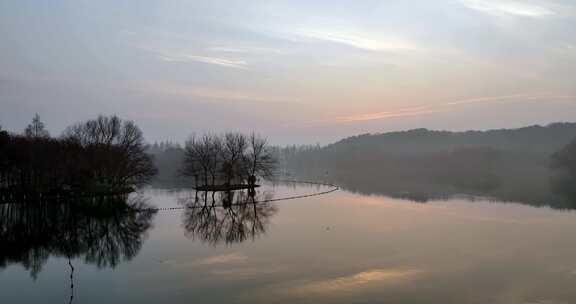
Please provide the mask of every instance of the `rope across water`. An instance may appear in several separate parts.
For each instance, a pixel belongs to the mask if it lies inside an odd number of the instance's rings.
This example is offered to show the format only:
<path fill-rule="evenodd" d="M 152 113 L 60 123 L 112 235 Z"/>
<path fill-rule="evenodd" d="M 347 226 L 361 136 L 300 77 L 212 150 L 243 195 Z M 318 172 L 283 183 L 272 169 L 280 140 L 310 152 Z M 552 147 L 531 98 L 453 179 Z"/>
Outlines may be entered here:
<path fill-rule="evenodd" d="M 274 184 L 277 183 L 283 183 L 304 184 L 322 186 L 326 187 L 330 187 L 331 189 L 324 191 L 312 193 L 277 198 L 257 201 L 248 204 L 257 204 L 262 203 L 282 201 L 298 199 L 328 194 L 339 190 L 341 188 L 336 185 L 328 183 L 314 182 L 308 181 L 286 180 L 276 180 L 271 182 Z M 196 207 L 177 206 L 177 207 L 148 208 L 141 211 L 161 211 L 180 210 L 192 208 L 201 208 L 200 206 Z M 235 203 L 230 205 L 244 205 L 249 203 Z"/>

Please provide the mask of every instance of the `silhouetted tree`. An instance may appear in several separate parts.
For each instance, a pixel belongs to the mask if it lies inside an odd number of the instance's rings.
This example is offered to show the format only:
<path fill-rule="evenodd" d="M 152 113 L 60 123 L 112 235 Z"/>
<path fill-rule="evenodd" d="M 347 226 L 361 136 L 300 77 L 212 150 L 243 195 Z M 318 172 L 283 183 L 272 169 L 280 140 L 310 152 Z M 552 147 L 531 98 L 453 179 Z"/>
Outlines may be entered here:
<path fill-rule="evenodd" d="M 222 141 L 218 136 L 210 134 L 206 134 L 201 137 L 197 138 L 194 136 L 186 142 L 184 166 L 182 172 L 184 175 L 198 178 L 206 185 L 210 183 L 214 184 L 216 182 L 219 171 L 219 167 L 223 157 L 223 152 Z"/>
<path fill-rule="evenodd" d="M 227 185 L 246 182 L 253 184 L 252 180 L 257 176 L 267 177 L 272 174 L 276 161 L 274 156 L 267 144 L 266 140 L 253 134 L 249 138 L 242 134 L 229 132 L 219 136 L 210 134 L 198 138 L 194 136 L 186 142 L 184 161 L 182 172 L 185 176 L 193 177 L 205 185 L 214 185 L 217 183 L 223 183 Z"/>
<path fill-rule="evenodd" d="M 96 191 L 104 190 L 114 192 L 123 191 L 134 186 L 139 186 L 150 179 L 156 171 L 151 158 L 146 152 L 142 132 L 133 122 L 122 122 L 117 116 L 103 117 L 70 127 L 62 138 L 51 138 L 43 130 L 43 125 L 37 115 L 32 124 L 27 128 L 26 135 L 11 134 L 0 131 L 0 189 L 9 189 L 6 191 L 33 192 L 59 191 L 69 189 Z"/>
<path fill-rule="evenodd" d="M 241 182 L 247 176 L 246 171 L 247 167 L 245 162 L 245 155 L 248 145 L 246 137 L 242 134 L 229 132 L 224 135 L 222 155 L 222 162 L 221 171 L 224 176 L 226 185 L 237 181 Z"/>
<path fill-rule="evenodd" d="M 277 162 L 276 158 L 273 153 L 272 149 L 268 145 L 266 139 L 252 133 L 248 140 L 249 146 L 247 156 L 247 162 L 249 167 L 247 172 L 253 177 L 258 175 L 265 176 L 271 176 Z"/>
<path fill-rule="evenodd" d="M 123 121 L 116 116 L 105 117 L 101 115 L 96 119 L 74 125 L 66 129 L 64 138 L 70 141 L 78 143 L 89 152 L 88 166 L 92 169 L 94 176 L 101 184 L 114 187 L 125 186 L 139 186 L 149 181 L 156 172 L 151 156 L 147 154 L 142 132 L 133 121 Z"/>
<path fill-rule="evenodd" d="M 0 189 L 6 187 L 7 181 L 8 176 L 9 160 L 7 157 L 6 148 L 10 140 L 10 136 L 9 136 L 8 132 L 4 131 L 0 129 Z"/>
<path fill-rule="evenodd" d="M 50 136 L 48 131 L 45 129 L 45 125 L 44 124 L 41 120 L 39 114 L 35 114 L 31 123 L 26 127 L 25 132 L 24 131 L 25 136 L 33 138 L 46 138 Z"/>

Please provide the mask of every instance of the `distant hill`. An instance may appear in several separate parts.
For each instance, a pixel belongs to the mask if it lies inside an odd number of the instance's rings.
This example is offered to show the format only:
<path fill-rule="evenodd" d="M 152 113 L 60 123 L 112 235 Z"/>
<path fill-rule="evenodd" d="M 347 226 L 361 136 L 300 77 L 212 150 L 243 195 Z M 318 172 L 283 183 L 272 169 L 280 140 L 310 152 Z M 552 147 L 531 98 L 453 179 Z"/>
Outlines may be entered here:
<path fill-rule="evenodd" d="M 323 148 L 324 152 L 337 152 L 352 151 L 356 153 L 360 151 L 381 152 L 388 154 L 416 154 L 451 151 L 457 148 L 469 146 L 478 146 L 489 147 L 500 150 L 521 151 L 527 153 L 551 153 L 559 150 L 569 142 L 576 137 L 576 123 L 555 123 L 545 126 L 538 125 L 514 129 L 503 129 L 483 131 L 472 131 L 460 132 L 438 131 L 423 129 L 417 129 L 405 131 L 376 134 L 365 134 L 346 138 Z"/>
<path fill-rule="evenodd" d="M 345 138 L 335 143 L 322 147 L 292 147 L 284 149 L 282 159 L 287 172 L 299 178 L 330 181 L 350 190 L 369 194 L 376 193 L 398 197 L 411 197 L 420 200 L 430 197 L 442 197 L 461 193 L 493 197 L 508 201 L 520 201 L 534 205 L 551 204 L 551 188 L 558 188 L 556 177 L 559 168 L 552 169 L 552 155 L 559 151 L 573 151 L 565 148 L 576 138 L 576 123 L 556 123 L 545 126 L 533 126 L 515 129 L 458 132 L 434 131 L 423 129 L 377 134 L 367 134 Z M 562 189 L 576 188 L 576 179 L 562 182 Z M 564 159 L 572 160 L 571 152 L 564 152 Z M 562 204 L 555 206 L 564 208 L 568 205 Z"/>

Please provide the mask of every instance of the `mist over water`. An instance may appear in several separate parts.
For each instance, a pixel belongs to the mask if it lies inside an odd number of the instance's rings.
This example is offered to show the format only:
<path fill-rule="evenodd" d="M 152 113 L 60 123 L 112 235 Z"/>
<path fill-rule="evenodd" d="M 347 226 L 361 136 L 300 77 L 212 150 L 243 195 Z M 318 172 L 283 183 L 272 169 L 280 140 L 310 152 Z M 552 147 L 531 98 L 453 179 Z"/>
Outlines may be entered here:
<path fill-rule="evenodd" d="M 576 68 L 576 1 L 570 0 L 404 0 L 400 1 L 260 0 L 151 0 L 45 1 L 0 0 L 0 303 L 303 303 L 576 304 L 576 88 L 573 81 Z"/>
<path fill-rule="evenodd" d="M 573 261 L 576 248 L 569 240 L 576 225 L 574 211 L 532 207 L 528 205 L 476 198 L 473 202 L 467 198 L 431 199 L 425 204 L 389 196 L 359 194 L 343 191 L 303 199 L 254 204 L 246 193 L 235 193 L 236 203 L 228 208 L 223 206 L 220 195 L 215 195 L 215 206 L 211 204 L 211 195 L 196 197 L 191 191 L 150 188 L 141 195 L 153 208 L 187 207 L 183 209 L 157 211 L 140 230 L 130 229 L 130 234 L 114 230 L 107 230 L 114 238 L 100 244 L 99 251 L 115 248 L 124 253 L 99 255 L 100 263 L 81 254 L 57 253 L 59 239 L 46 239 L 40 244 L 29 243 L 32 252 L 45 252 L 41 268 L 31 275 L 18 260 L 5 259 L 1 273 L 3 298 L 9 302 L 33 303 L 37 301 L 59 302 L 68 300 L 70 293 L 68 254 L 74 269 L 74 302 L 99 303 L 103 301 L 155 303 L 166 297 L 177 303 L 187 303 L 193 298 L 202 302 L 236 302 L 306 303 L 312 301 L 326 303 L 375 302 L 385 299 L 395 302 L 416 302 L 427 301 L 447 303 L 480 302 L 509 303 L 512 290 L 515 301 L 546 301 L 570 302 L 576 299 L 572 287 L 575 265 Z M 281 198 L 330 190 L 329 186 L 286 185 L 276 184 L 257 189 L 256 198 Z M 32 224 L 15 212 L 9 221 L 22 229 Z M 91 227 L 104 227 L 109 221 L 106 216 L 92 219 Z M 121 247 L 105 245 L 117 239 Z M 146 231 L 140 238 L 129 235 Z M 35 291 L 22 294 L 21 289 Z M 137 240 L 138 246 L 128 245 Z M 123 246 L 136 249 L 126 251 Z"/>

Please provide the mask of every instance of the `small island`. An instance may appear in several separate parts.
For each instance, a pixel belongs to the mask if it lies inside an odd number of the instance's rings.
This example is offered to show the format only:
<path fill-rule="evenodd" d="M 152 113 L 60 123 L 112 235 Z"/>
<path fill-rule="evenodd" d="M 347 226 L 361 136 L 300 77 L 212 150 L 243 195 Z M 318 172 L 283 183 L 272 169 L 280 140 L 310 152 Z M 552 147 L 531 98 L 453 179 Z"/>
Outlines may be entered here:
<path fill-rule="evenodd" d="M 249 136 L 238 133 L 229 132 L 222 135 L 206 134 L 199 137 L 193 136 L 186 142 L 184 163 L 181 171 L 183 175 L 193 179 L 195 191 L 230 191 L 244 189 L 252 189 L 258 187 L 257 181 L 262 178 L 266 178 L 271 176 L 275 167 L 276 160 L 272 151 L 268 145 L 267 140 L 253 133 Z"/>

